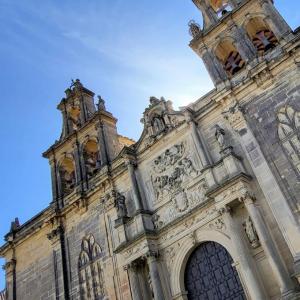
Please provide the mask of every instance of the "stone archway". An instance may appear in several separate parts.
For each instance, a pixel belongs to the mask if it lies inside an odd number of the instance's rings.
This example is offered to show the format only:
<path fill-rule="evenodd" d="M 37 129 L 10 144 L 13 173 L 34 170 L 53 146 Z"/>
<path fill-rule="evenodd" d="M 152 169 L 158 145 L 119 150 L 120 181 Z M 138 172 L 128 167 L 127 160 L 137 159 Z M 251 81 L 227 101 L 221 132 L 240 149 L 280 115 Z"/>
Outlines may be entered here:
<path fill-rule="evenodd" d="M 187 262 L 184 274 L 184 280 L 185 288 L 188 293 L 187 297 L 190 300 L 198 299 L 196 300 L 214 300 L 218 299 L 227 300 L 242 300 L 246 299 L 244 291 L 237 272 L 232 265 L 233 261 L 230 255 L 224 247 L 216 242 L 209 241 L 201 244 L 191 254 Z"/>

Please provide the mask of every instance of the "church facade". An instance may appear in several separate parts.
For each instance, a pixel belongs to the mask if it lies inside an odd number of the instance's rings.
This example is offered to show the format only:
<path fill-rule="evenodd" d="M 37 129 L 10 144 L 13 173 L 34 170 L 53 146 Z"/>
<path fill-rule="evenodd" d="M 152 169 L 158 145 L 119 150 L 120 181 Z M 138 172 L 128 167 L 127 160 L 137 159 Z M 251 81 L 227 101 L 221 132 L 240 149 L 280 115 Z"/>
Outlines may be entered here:
<path fill-rule="evenodd" d="M 22 225 L 15 219 L 0 251 L 0 255 L 6 259 L 6 290 L 0 296 L 8 300 L 70 299 L 74 300 L 121 299 L 145 300 L 244 299 L 300 299 L 300 74 L 300 30 L 293 31 L 276 9 L 272 0 L 192 0 L 204 17 L 203 27 L 193 21 L 189 23 L 192 39 L 189 45 L 203 61 L 215 85 L 215 89 L 195 102 L 177 111 L 173 109 L 171 101 L 151 97 L 142 119 L 144 129 L 138 142 L 117 134 L 117 119 L 106 109 L 104 100 L 98 96 L 98 104 L 94 105 L 94 94 L 78 80 L 74 81 L 57 107 L 61 113 L 63 121 L 61 137 L 42 155 L 49 160 L 51 172 L 53 200 L 44 210 Z"/>

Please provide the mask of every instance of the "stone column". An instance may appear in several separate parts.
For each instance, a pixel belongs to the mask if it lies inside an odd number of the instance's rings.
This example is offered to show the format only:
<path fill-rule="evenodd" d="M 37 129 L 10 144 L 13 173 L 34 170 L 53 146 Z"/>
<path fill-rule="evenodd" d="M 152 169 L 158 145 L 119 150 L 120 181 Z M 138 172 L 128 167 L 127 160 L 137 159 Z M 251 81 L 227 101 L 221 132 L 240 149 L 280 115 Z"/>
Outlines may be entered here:
<path fill-rule="evenodd" d="M 104 126 L 102 122 L 100 120 L 100 123 L 96 125 L 96 129 L 98 132 L 98 138 L 100 145 L 100 152 L 101 164 L 103 165 L 107 165 L 109 160 L 106 145 L 104 130 Z"/>
<path fill-rule="evenodd" d="M 55 158 L 51 160 L 49 160 L 49 162 L 51 170 L 51 174 L 52 192 L 53 202 L 56 202 L 58 200 L 59 196 L 58 186 L 57 169 L 56 162 Z"/>
<path fill-rule="evenodd" d="M 224 81 L 228 79 L 226 72 L 224 69 L 223 65 L 221 63 L 213 53 L 208 49 L 204 46 L 198 51 L 198 52 L 203 61 L 206 68 L 215 86 L 216 85 L 217 85 Z"/>
<path fill-rule="evenodd" d="M 12 260 L 7 261 L 3 268 L 5 270 L 6 284 L 6 294 L 7 300 L 16 300 L 16 276 L 16 260 L 14 259 L 10 259 Z"/>
<path fill-rule="evenodd" d="M 260 187 L 264 194 L 267 202 L 273 214 L 289 248 L 295 260 L 299 259 L 300 251 L 300 238 L 294 238 L 300 236 L 300 229 L 290 208 L 286 199 L 277 182 L 275 177 L 272 172 L 267 161 L 264 156 L 256 139 L 248 125 L 241 108 L 236 104 L 224 112 L 225 117 L 228 121 L 233 129 L 237 132 L 240 139 L 240 143 L 249 162 Z"/>
<path fill-rule="evenodd" d="M 211 159 L 207 150 L 204 143 L 202 141 L 201 133 L 198 131 L 197 126 L 193 118 L 193 111 L 187 109 L 184 113 L 187 122 L 190 127 L 195 146 L 200 157 L 200 158 L 203 168 L 205 168 L 211 165 Z"/>
<path fill-rule="evenodd" d="M 147 259 L 149 270 L 152 288 L 154 296 L 154 300 L 163 300 L 165 299 L 162 285 L 162 281 L 160 277 L 160 275 L 158 263 L 157 258 L 158 260 L 158 253 L 154 252 L 149 252 L 147 255 Z"/>
<path fill-rule="evenodd" d="M 130 283 L 132 298 L 134 300 L 139 300 L 143 299 L 140 287 L 140 285 L 138 277 L 138 271 L 137 267 L 133 261 L 132 263 L 124 267 L 126 271 L 127 269 Z"/>
<path fill-rule="evenodd" d="M 287 37 L 292 31 L 290 27 L 281 15 L 277 10 L 274 5 L 270 0 L 261 0 L 261 4 L 263 11 L 267 17 L 265 20 L 273 32 L 279 39 Z"/>
<path fill-rule="evenodd" d="M 247 33 L 241 28 L 236 25 L 232 20 L 229 24 L 229 26 L 230 30 L 235 39 L 235 42 L 233 43 L 237 50 L 238 51 L 245 62 L 251 62 L 256 56 L 257 51 L 253 44 L 248 37 Z"/>
<path fill-rule="evenodd" d="M 245 243 L 241 230 L 236 223 L 232 215 L 232 211 L 230 207 L 226 206 L 220 209 L 220 213 L 222 214 L 224 221 L 229 233 L 232 240 L 232 244 L 235 248 L 241 267 L 244 282 L 248 289 L 247 289 L 252 300 L 263 300 L 267 298 L 264 290 L 260 283 L 257 273 L 255 263 L 249 252 L 248 248 Z"/>
<path fill-rule="evenodd" d="M 131 183 L 133 194 L 133 198 L 135 206 L 136 211 L 138 211 L 142 210 L 142 207 L 140 193 L 136 177 L 135 172 L 135 162 L 128 160 L 127 162 L 127 166 Z"/>
<path fill-rule="evenodd" d="M 265 252 L 267 258 L 274 274 L 280 287 L 282 294 L 283 299 L 288 296 L 294 293 L 294 284 L 278 252 L 270 234 L 265 224 L 258 208 L 254 204 L 254 198 L 246 189 L 242 191 L 243 195 L 241 199 L 243 201 L 248 212 L 256 229 L 259 240 Z"/>

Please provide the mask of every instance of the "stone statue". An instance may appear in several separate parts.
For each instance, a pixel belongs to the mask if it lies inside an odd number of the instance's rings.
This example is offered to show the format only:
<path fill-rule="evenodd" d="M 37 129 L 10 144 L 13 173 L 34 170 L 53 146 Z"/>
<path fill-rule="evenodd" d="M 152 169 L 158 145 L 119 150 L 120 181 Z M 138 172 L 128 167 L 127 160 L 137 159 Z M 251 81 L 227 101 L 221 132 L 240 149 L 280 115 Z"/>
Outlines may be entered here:
<path fill-rule="evenodd" d="M 86 172 L 88 176 L 89 177 L 93 176 L 96 172 L 98 168 L 98 153 L 96 152 L 90 152 L 86 151 L 84 152 L 84 156 L 85 162 Z"/>
<path fill-rule="evenodd" d="M 97 106 L 98 106 L 98 110 L 101 111 L 105 111 L 106 109 L 105 104 L 105 100 L 101 98 L 103 97 L 99 96 L 98 97 L 98 101 L 99 99 Z"/>
<path fill-rule="evenodd" d="M 192 162 L 191 160 L 187 158 L 183 158 L 181 162 L 180 161 L 179 165 L 183 166 L 184 172 L 186 175 L 194 177 L 198 174 L 194 167 Z"/>
<path fill-rule="evenodd" d="M 217 141 L 218 142 L 221 149 L 222 151 L 225 147 L 225 130 L 218 125 L 216 125 L 215 128 L 216 129 L 215 133 L 215 137 Z"/>
<path fill-rule="evenodd" d="M 244 229 L 248 239 L 252 247 L 252 248 L 256 248 L 260 245 L 259 240 L 259 238 L 257 234 L 256 230 L 252 221 L 250 217 L 248 217 L 243 224 Z"/>
<path fill-rule="evenodd" d="M 127 199 L 123 195 L 117 192 L 116 192 L 114 196 L 115 196 L 115 207 L 117 208 L 117 212 L 118 218 L 122 218 L 127 217 L 127 209 L 125 201 Z"/>
<path fill-rule="evenodd" d="M 165 129 L 165 125 L 163 119 L 161 117 L 157 116 L 155 116 L 152 120 L 152 124 L 154 133 L 159 133 Z"/>

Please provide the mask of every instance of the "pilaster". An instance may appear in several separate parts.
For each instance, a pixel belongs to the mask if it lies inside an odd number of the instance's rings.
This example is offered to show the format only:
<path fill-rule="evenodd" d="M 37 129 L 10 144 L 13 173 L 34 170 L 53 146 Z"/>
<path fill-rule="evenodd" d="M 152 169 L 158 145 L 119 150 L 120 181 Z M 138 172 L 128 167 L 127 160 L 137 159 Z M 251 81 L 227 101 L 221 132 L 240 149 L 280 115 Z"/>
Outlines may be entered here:
<path fill-rule="evenodd" d="M 152 288 L 154 296 L 154 300 L 164 300 L 165 298 L 162 283 L 162 279 L 159 271 L 158 252 L 149 251 L 147 254 L 147 264 L 148 262 L 150 276 Z"/>
<path fill-rule="evenodd" d="M 267 202 L 287 243 L 290 250 L 296 262 L 299 259 L 300 255 L 300 240 L 295 238 L 295 236 L 299 236 L 300 232 L 299 227 L 291 210 L 270 168 L 266 159 L 263 154 L 259 145 L 246 120 L 243 112 L 241 108 L 237 103 L 224 112 L 225 119 L 228 121 L 232 128 L 238 135 L 241 145 L 262 190 L 265 196 Z"/>
<path fill-rule="evenodd" d="M 278 252 L 271 236 L 265 224 L 261 215 L 258 207 L 254 205 L 255 197 L 246 189 L 241 189 L 241 196 L 240 200 L 244 203 L 247 210 L 253 222 L 259 238 L 259 240 L 265 252 L 267 258 L 274 274 L 280 287 L 282 295 L 282 299 L 292 299 L 291 297 L 295 295 L 295 286 Z"/>
<path fill-rule="evenodd" d="M 240 226 L 235 219 L 233 213 L 233 209 L 227 204 L 219 210 L 219 211 L 223 217 L 226 227 L 227 227 L 234 246 L 239 259 L 238 263 L 241 265 L 241 269 L 244 282 L 251 300 L 262 300 L 267 299 L 264 289 L 258 276 L 255 263 L 249 252 L 248 247 L 246 246 L 244 238 L 242 234 Z"/>
<path fill-rule="evenodd" d="M 136 211 L 138 211 L 142 210 L 142 206 L 141 197 L 139 189 L 135 172 L 136 162 L 131 159 L 127 159 L 126 163 L 130 179 L 133 193 L 133 198 L 135 206 Z"/>

